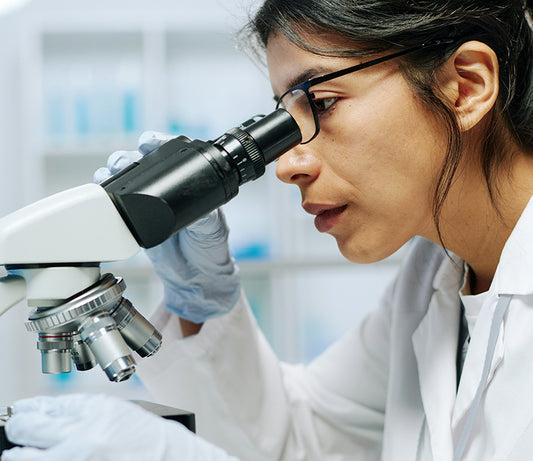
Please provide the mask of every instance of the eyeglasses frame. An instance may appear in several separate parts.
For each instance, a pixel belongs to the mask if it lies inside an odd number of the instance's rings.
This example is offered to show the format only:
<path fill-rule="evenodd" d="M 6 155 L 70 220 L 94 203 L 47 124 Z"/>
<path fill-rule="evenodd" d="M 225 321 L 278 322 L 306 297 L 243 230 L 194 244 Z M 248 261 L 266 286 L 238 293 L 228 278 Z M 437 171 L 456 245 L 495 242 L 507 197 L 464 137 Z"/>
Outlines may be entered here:
<path fill-rule="evenodd" d="M 424 49 L 443 45 L 447 45 L 455 43 L 455 39 L 450 38 L 433 40 L 414 47 L 409 48 L 381 57 L 320 76 L 309 79 L 285 91 L 277 100 L 276 109 L 278 109 L 283 98 L 288 94 L 296 90 L 300 90 L 304 92 L 307 98 L 312 111 L 315 124 L 315 132 L 309 140 L 300 144 L 307 144 L 317 137 L 320 131 L 320 125 L 318 116 L 313 101 L 313 96 L 309 93 L 309 89 L 313 86 L 357 71 L 362 70 L 407 54 Z"/>

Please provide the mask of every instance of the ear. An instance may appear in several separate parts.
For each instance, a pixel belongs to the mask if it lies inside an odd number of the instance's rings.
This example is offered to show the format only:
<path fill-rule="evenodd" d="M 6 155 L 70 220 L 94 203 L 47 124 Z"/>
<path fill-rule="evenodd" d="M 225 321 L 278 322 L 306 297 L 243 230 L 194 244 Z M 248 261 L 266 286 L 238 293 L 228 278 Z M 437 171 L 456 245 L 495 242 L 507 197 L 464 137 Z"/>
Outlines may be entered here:
<path fill-rule="evenodd" d="M 499 69 L 497 57 L 494 51 L 484 43 L 475 41 L 470 41 L 463 44 L 448 60 L 443 66 L 443 79 L 441 87 L 445 95 L 455 107 L 461 129 L 466 132 L 477 125 L 496 103 L 499 91 Z"/>

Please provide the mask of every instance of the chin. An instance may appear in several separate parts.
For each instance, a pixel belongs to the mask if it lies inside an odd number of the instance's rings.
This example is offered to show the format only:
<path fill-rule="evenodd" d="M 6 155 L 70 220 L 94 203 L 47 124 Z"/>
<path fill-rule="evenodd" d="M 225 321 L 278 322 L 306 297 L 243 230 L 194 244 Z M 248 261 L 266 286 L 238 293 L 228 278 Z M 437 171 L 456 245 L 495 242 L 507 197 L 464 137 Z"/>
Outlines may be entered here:
<path fill-rule="evenodd" d="M 346 241 L 342 242 L 337 238 L 337 245 L 342 255 L 351 262 L 359 264 L 369 264 L 378 262 L 383 260 L 395 253 L 401 246 L 395 247 L 391 247 L 390 244 L 386 246 L 384 245 L 380 245 L 376 242 L 372 242 L 372 244 L 365 245 L 351 241 Z"/>

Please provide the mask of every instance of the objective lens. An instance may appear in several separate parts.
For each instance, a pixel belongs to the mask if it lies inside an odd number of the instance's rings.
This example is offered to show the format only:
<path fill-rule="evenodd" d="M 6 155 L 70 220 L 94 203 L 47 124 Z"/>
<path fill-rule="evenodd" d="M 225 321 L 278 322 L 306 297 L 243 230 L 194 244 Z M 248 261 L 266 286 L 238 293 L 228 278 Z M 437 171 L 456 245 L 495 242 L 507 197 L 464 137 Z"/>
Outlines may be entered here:
<path fill-rule="evenodd" d="M 79 334 L 78 334 L 73 337 L 73 343 L 71 353 L 72 359 L 78 371 L 86 371 L 92 369 L 96 364 L 96 360 L 89 347 L 84 343 Z"/>
<path fill-rule="evenodd" d="M 123 337 L 130 348 L 136 352 L 142 357 L 148 357 L 156 353 L 159 349 L 161 345 L 162 336 L 149 321 L 136 310 L 128 299 L 122 298 L 120 302 L 111 314 L 117 325 L 118 330 Z"/>
<path fill-rule="evenodd" d="M 37 349 L 41 351 L 42 372 L 54 374 L 61 373 L 67 373 L 71 371 L 71 357 L 72 337 L 72 333 L 39 333 L 39 341 L 37 344 Z"/>
<path fill-rule="evenodd" d="M 79 330 L 81 338 L 90 349 L 99 364 L 111 381 L 119 382 L 128 379 L 135 371 L 135 362 L 131 355 L 128 347 L 118 330 L 115 322 L 107 313 L 102 311 L 87 319 L 81 326 Z"/>

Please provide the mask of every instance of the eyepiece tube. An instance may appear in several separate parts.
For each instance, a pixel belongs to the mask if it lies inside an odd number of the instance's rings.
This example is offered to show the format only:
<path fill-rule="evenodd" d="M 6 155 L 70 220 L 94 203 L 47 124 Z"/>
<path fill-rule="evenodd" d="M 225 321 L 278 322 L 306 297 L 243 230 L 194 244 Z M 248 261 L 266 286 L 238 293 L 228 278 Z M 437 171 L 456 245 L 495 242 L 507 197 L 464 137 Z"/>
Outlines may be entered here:
<path fill-rule="evenodd" d="M 214 141 L 191 140 L 183 136 L 172 139 L 130 166 L 101 184 L 109 195 L 132 234 L 141 247 L 150 248 L 164 241 L 173 234 L 210 212 L 226 203 L 237 195 L 240 186 L 263 175 L 267 164 L 301 142 L 301 134 L 298 124 L 285 109 L 279 109 L 266 116 L 257 116 L 228 131 Z"/>
<path fill-rule="evenodd" d="M 301 142 L 301 133 L 296 122 L 290 114 L 285 109 L 279 109 L 262 118 L 263 119 L 246 127 L 244 123 L 241 128 L 249 134 L 254 139 L 262 153 L 265 165 L 270 163 L 290 149 Z"/>

